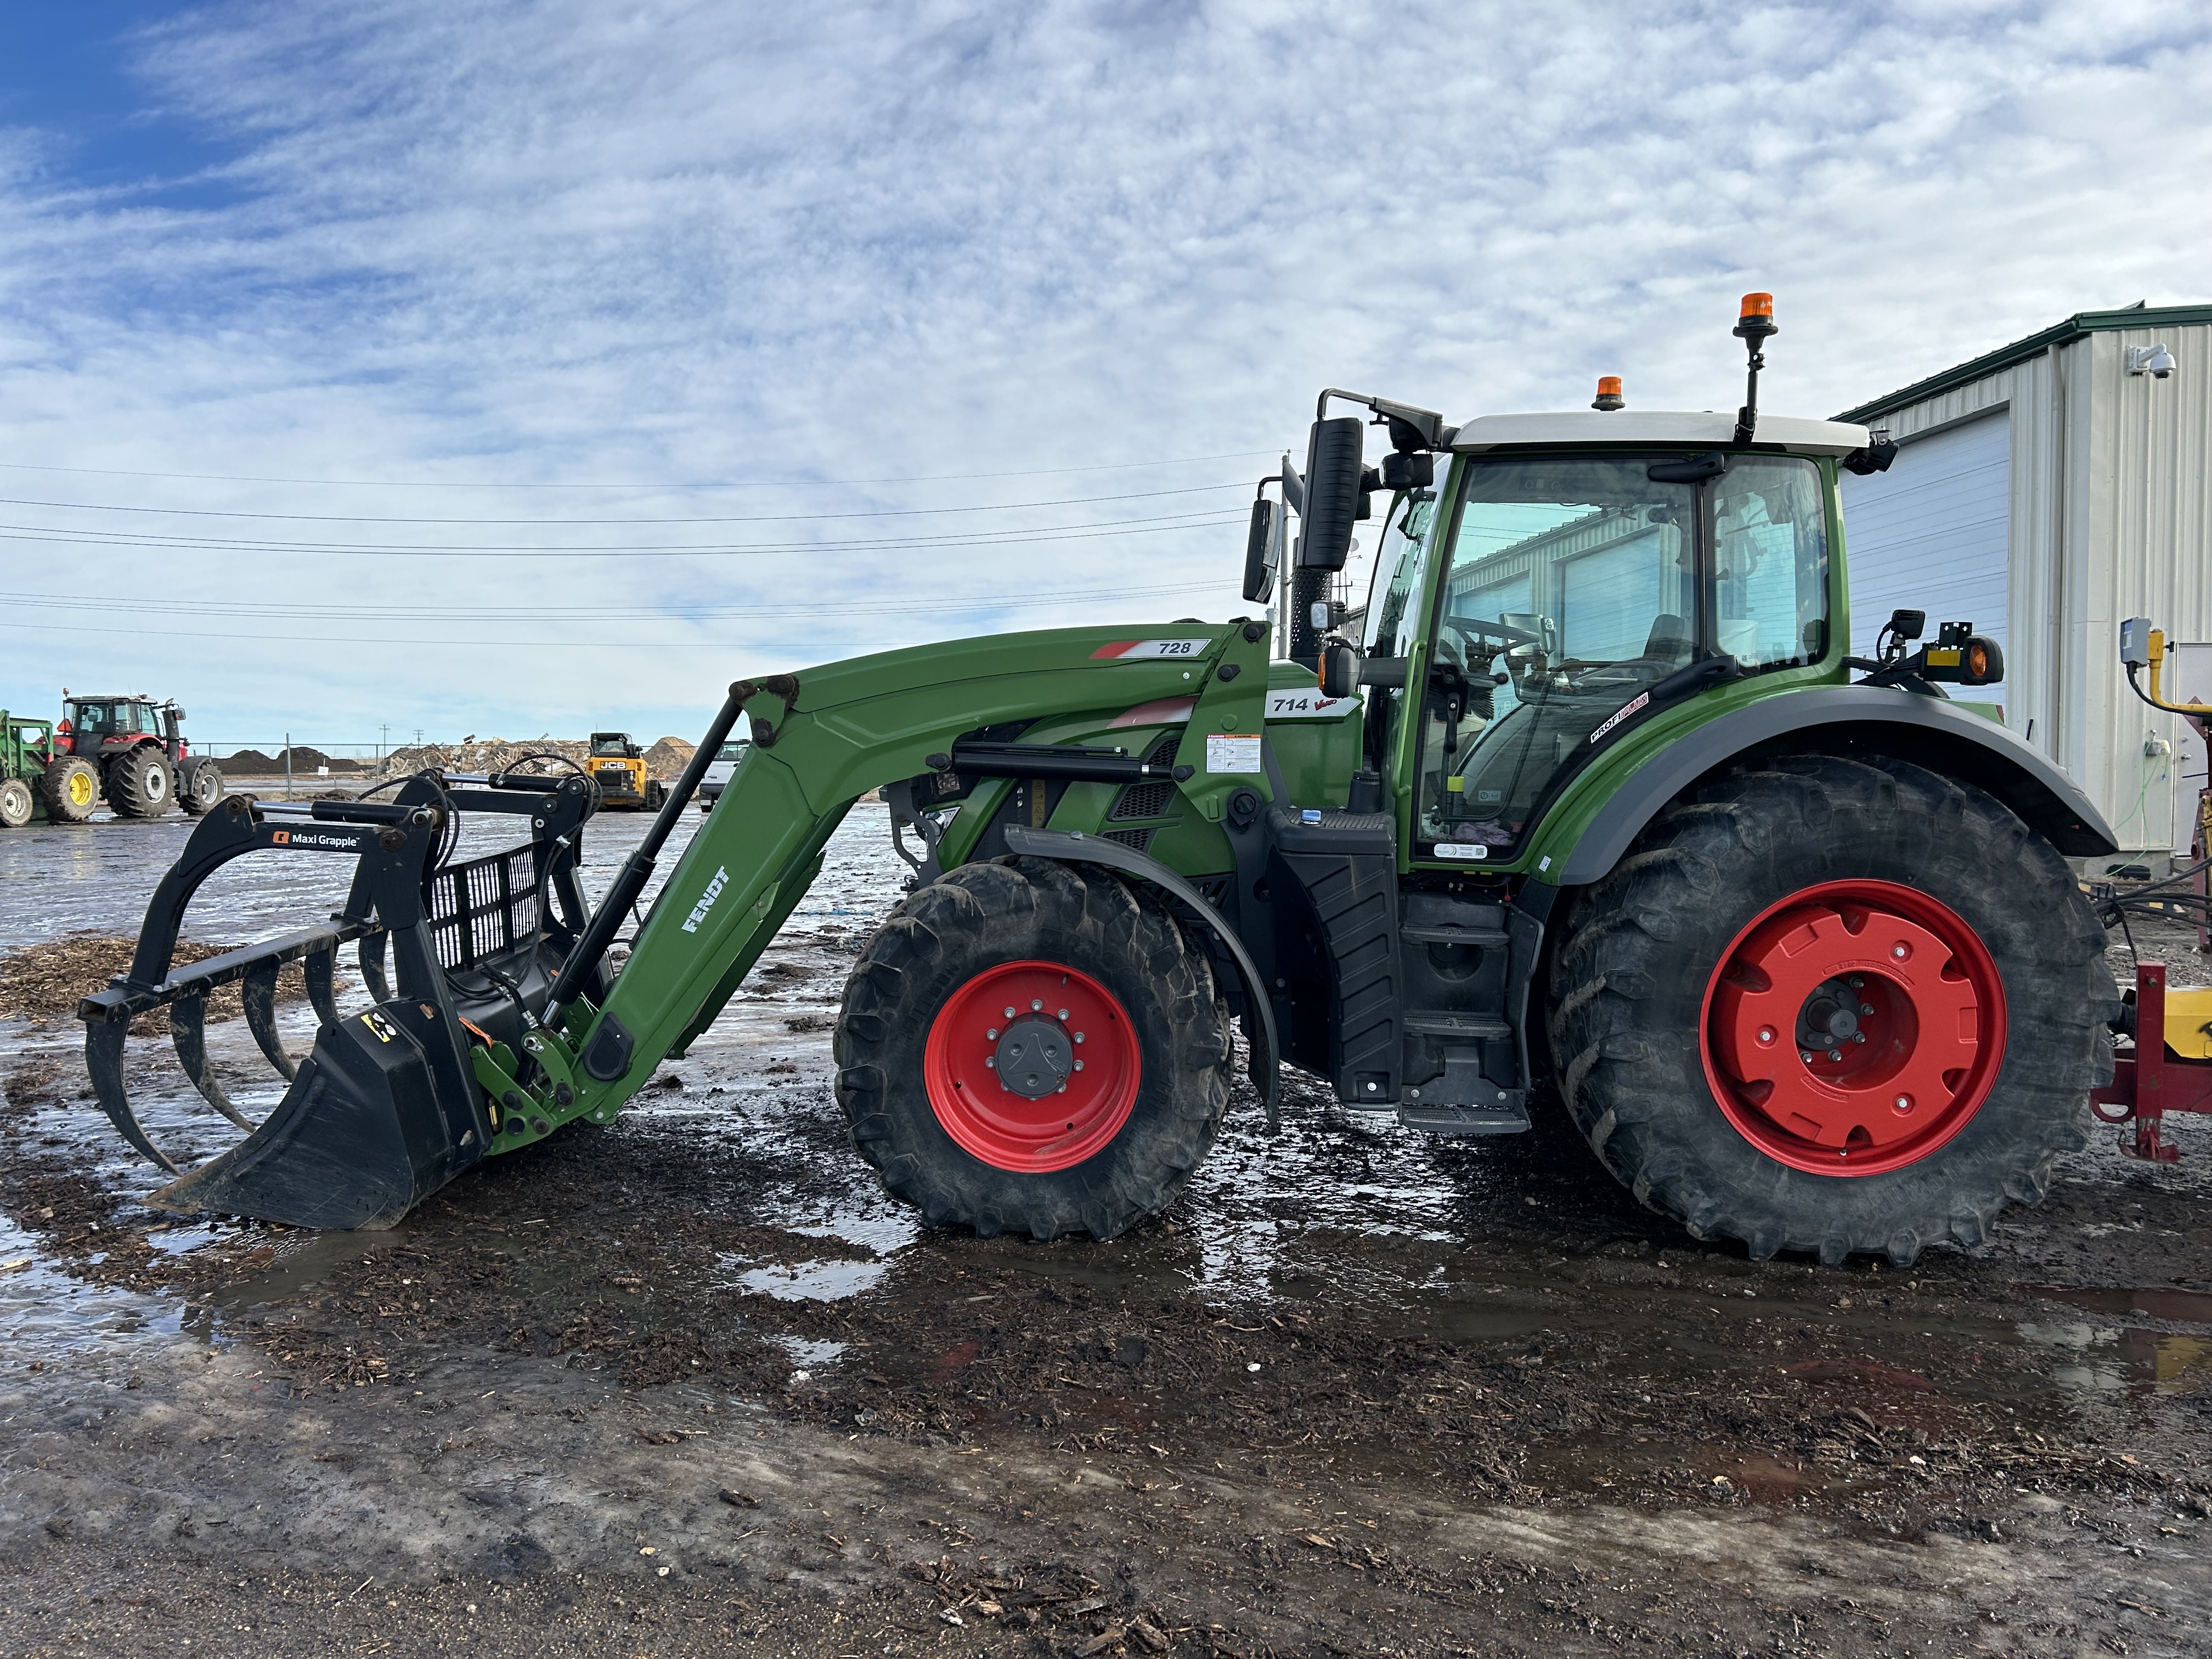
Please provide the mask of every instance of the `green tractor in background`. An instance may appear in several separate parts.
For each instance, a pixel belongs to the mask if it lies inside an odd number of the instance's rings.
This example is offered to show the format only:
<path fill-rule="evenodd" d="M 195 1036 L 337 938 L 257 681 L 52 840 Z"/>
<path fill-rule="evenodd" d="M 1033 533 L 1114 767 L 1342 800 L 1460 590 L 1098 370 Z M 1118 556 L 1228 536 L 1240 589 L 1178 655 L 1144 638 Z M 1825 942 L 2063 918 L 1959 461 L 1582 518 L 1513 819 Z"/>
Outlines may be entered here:
<path fill-rule="evenodd" d="M 584 1120 L 600 1124 L 711 1024 L 819 871 L 823 846 L 860 796 L 880 787 L 915 885 L 862 950 L 835 1031 L 836 1091 L 858 1152 L 933 1225 L 1109 1239 L 1176 1199 L 1213 1142 L 1231 1098 L 1234 1024 L 1266 1111 L 1287 1062 L 1346 1113 L 1448 1137 L 1525 1132 L 1531 1103 L 1554 1094 L 1605 1165 L 1645 1205 L 1753 1254 L 1880 1252 L 1905 1263 L 1933 1242 L 1979 1243 L 2004 1203 L 2039 1199 L 2057 1152 L 2084 1143 L 2089 1091 L 2112 1074 L 2104 935 L 2064 859 L 2112 851 L 2112 836 L 2081 791 L 2033 749 L 1944 693 L 2002 676 L 1996 647 L 1956 623 L 1922 646 L 1923 617 L 1897 612 L 1871 660 L 1850 658 L 1838 471 L 1884 468 L 1895 450 L 1856 425 L 1759 416 L 1756 389 L 1771 305 L 1750 295 L 1735 331 L 1750 350 L 1749 392 L 1737 416 L 1625 411 L 1614 386 L 1589 412 L 1444 419 L 1384 398 L 1325 392 L 1303 467 L 1264 482 L 1255 506 L 1244 595 L 1257 605 L 1286 586 L 1287 660 L 1256 618 L 996 635 L 740 682 L 596 911 L 574 879 L 591 792 L 583 780 L 422 775 L 387 802 L 226 803 L 204 821 L 151 908 L 131 972 L 82 1004 L 93 1080 L 119 1129 L 157 1160 L 123 1096 L 122 1040 L 131 1018 L 166 1003 L 188 1072 L 222 1108 L 198 1041 L 198 1006 L 215 983 L 272 984 L 278 962 L 303 956 L 324 1026 L 281 1105 L 243 1144 L 165 1187 L 152 1202 L 325 1226 L 385 1225 L 460 1170 Z M 260 850 L 355 854 L 354 896 L 330 924 L 169 974 L 169 951 L 191 889 L 228 859 Z M 612 976 L 607 954 L 671 831 L 741 718 L 751 743 Z M 530 843 L 459 865 L 440 862 L 458 811 L 527 817 Z M 1382 530 L 1358 638 L 1335 592 L 1358 520 Z M 331 952 L 355 939 L 378 1006 L 342 1018 L 328 997 Z M 1376 465 L 1363 453 L 1370 422 L 1389 442 Z"/>

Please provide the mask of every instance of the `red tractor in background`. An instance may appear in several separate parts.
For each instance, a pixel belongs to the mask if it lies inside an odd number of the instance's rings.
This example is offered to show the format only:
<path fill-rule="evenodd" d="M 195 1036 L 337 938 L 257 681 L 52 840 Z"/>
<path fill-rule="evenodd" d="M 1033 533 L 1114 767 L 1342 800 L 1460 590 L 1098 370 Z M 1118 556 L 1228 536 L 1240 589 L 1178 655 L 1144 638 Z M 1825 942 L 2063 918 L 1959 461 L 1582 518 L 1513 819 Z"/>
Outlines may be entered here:
<path fill-rule="evenodd" d="M 175 805 L 197 817 L 222 797 L 224 779 L 212 760 L 191 755 L 181 731 L 185 712 L 172 700 L 157 702 L 144 696 L 100 695 L 73 696 L 64 689 L 64 717 L 55 727 L 41 786 L 49 818 L 56 822 L 84 822 L 102 795 L 119 816 L 157 817 Z"/>

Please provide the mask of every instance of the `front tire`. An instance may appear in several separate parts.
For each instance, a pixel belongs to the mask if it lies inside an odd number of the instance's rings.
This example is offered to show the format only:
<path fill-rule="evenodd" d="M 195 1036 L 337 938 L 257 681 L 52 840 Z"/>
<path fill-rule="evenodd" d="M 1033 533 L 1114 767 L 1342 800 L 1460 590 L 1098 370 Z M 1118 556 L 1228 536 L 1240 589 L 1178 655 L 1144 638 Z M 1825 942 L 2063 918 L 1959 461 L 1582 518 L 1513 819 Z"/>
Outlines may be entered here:
<path fill-rule="evenodd" d="M 1932 1242 L 1980 1244 L 2004 1203 L 2039 1201 L 2057 1153 L 2085 1144 L 2088 1090 L 2111 1078 L 2106 1021 L 2118 1008 L 2100 927 L 2057 850 L 1987 793 L 1900 761 L 1802 757 L 1739 771 L 1659 815 L 1614 872 L 1585 895 L 1553 963 L 1549 1032 L 1570 1113 L 1606 1166 L 1648 1206 L 1680 1220 L 1694 1236 L 1741 1238 L 1755 1259 L 1800 1249 L 1832 1265 L 1853 1252 L 1881 1251 L 1903 1266 Z"/>
<path fill-rule="evenodd" d="M 149 745 L 122 753 L 110 763 L 106 787 L 110 803 L 120 815 L 136 818 L 150 818 L 161 816 L 173 804 L 174 778 L 165 755 Z"/>
<path fill-rule="evenodd" d="M 893 1195 L 917 1206 L 927 1225 L 965 1225 L 987 1237 L 1011 1231 L 1045 1241 L 1077 1231 L 1109 1240 L 1175 1200 L 1212 1146 L 1227 1103 L 1230 1020 L 1204 951 L 1189 945 L 1172 915 L 1110 874 L 1036 859 L 964 866 L 908 896 L 870 942 L 849 978 L 835 1040 L 838 1095 L 858 1150 Z"/>
<path fill-rule="evenodd" d="M 54 761 L 46 771 L 41 783 L 51 822 L 80 823 L 89 820 L 100 796 L 99 771 L 88 762 L 78 757 L 66 756 Z"/>
<path fill-rule="evenodd" d="M 15 829 L 23 827 L 30 822 L 34 810 L 34 800 L 29 786 L 21 779 L 10 777 L 0 780 L 0 828 Z"/>

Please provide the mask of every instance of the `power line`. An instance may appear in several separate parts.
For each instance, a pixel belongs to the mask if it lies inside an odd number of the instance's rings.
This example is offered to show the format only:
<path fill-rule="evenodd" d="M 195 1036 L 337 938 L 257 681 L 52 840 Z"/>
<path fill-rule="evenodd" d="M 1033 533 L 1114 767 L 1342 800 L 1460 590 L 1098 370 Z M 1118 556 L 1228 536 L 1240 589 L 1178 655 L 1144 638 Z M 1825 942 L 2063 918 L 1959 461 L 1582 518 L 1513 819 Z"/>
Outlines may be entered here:
<path fill-rule="evenodd" d="M 0 525 L 0 540 L 87 547 L 283 554 L 343 554 L 394 556 L 544 557 L 714 556 L 775 553 L 1006 547 L 1110 536 L 1151 534 L 1235 523 L 1244 515 L 1233 510 L 948 535 L 826 539 L 752 544 L 608 544 L 578 546 L 465 544 L 362 544 L 160 535 L 149 532 L 106 532 L 54 526 Z"/>
<path fill-rule="evenodd" d="M 1233 460 L 1266 459 L 1276 452 L 1240 452 L 1156 460 L 986 472 L 839 479 L 812 478 L 677 483 L 506 483 L 470 481 L 326 479 L 77 467 L 39 464 L 0 462 L 0 468 L 88 476 L 345 488 L 539 490 L 598 490 L 662 493 L 730 489 L 857 487 L 872 485 L 1063 476 L 1103 471 L 1138 470 Z"/>
<path fill-rule="evenodd" d="M 531 608 L 514 611 L 471 608 L 465 617 L 450 618 L 458 624 L 514 621 L 630 620 L 690 623 L 744 618 L 955 612 L 1042 608 L 1054 605 L 1123 602 L 1137 598 L 1221 590 L 1230 584 L 1225 580 L 1079 591 L 1034 591 L 1018 599 L 948 597 L 878 604 L 834 604 L 758 606 Z M 423 606 L 295 605 L 266 602 L 193 599 L 144 600 L 36 593 L 0 593 L 0 600 L 17 608 L 295 621 L 398 621 L 439 618 L 439 613 Z"/>
<path fill-rule="evenodd" d="M 241 519 L 268 521 L 353 524 L 527 526 L 691 525 L 809 522 L 836 519 L 938 516 L 963 514 L 1027 510 L 1060 506 L 1145 500 L 1249 488 L 1245 483 L 1232 482 L 1163 490 L 997 504 L 772 514 L 680 517 L 623 516 L 602 518 L 529 519 L 488 517 L 416 517 L 356 514 L 324 514 L 46 501 L 38 499 L 0 497 L 0 504 L 57 510 L 138 514 L 172 517 Z"/>

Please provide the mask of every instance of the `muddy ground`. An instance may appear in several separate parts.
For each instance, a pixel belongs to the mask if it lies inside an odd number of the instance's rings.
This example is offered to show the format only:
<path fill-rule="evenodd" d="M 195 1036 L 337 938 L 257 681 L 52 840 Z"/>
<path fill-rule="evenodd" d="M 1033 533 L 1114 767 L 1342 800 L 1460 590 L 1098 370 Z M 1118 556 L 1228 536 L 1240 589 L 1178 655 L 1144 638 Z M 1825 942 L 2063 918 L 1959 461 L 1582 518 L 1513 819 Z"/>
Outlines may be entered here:
<path fill-rule="evenodd" d="M 0 1653 L 538 1651 L 1009 1654 L 2195 1654 L 2212 1650 L 2212 1134 L 2184 1120 L 2178 1167 L 2124 1160 L 2102 1130 L 2036 1210 L 2016 1212 L 1987 1249 L 1830 1269 L 1697 1243 L 1633 1205 L 1542 1103 L 1534 1135 L 1463 1145 L 1361 1130 L 1310 1094 L 1273 1138 L 1247 1093 L 1192 1190 L 1165 1215 L 1109 1246 L 921 1235 L 845 1147 L 830 1090 L 827 1020 L 866 923 L 861 903 L 802 912 L 715 1032 L 610 1128 L 580 1128 L 465 1176 L 392 1232 L 370 1237 L 174 1224 L 133 1202 L 149 1173 L 110 1152 L 65 1030 L 15 1030 L 0 1085 Z M 139 1084 L 173 1107 L 156 1133 L 214 1136 L 164 1056 Z M 2178 933 L 2137 927 L 2137 944 L 2203 977 Z M 210 1036 L 243 1071 L 250 1048 L 236 1024 Z"/>

